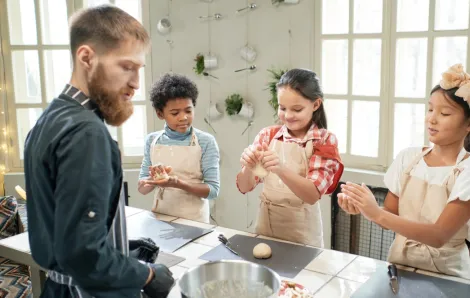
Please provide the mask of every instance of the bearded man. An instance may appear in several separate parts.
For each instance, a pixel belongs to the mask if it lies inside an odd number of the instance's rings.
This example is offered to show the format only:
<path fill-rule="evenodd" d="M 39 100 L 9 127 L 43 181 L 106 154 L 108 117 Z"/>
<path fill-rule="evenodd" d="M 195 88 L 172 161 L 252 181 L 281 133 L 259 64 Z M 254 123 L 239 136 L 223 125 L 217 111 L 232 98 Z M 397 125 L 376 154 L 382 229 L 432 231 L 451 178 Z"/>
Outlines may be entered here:
<path fill-rule="evenodd" d="M 26 184 L 30 247 L 33 259 L 49 273 L 41 297 L 141 297 L 142 291 L 149 297 L 166 297 L 174 284 L 171 272 L 164 265 L 146 264 L 129 256 L 129 248 L 126 231 L 122 185 L 123 176 L 118 145 L 112 138 L 105 124 L 120 127 L 133 113 L 132 97 L 139 86 L 139 70 L 144 64 L 144 58 L 150 44 L 148 33 L 138 21 L 120 9 L 113 6 L 100 6 L 80 11 L 72 17 L 70 25 L 70 45 L 73 61 L 73 72 L 70 81 L 59 96 L 51 102 L 28 135 L 25 144 L 24 165 Z"/>

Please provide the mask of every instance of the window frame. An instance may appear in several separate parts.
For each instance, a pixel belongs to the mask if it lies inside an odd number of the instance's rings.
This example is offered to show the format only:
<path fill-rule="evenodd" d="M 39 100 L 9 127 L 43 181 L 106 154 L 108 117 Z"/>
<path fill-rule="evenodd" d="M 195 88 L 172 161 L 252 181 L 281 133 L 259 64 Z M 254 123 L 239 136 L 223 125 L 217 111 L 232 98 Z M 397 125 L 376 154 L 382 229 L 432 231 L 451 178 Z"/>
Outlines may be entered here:
<path fill-rule="evenodd" d="M 352 101 L 356 99 L 364 100 L 364 97 L 351 95 L 353 46 L 354 38 L 372 38 L 380 36 L 380 34 L 353 34 L 354 10 L 354 0 L 349 0 L 349 32 L 345 34 L 322 34 L 322 0 L 317 0 L 315 4 L 315 26 L 314 30 L 315 38 L 314 53 L 315 69 L 321 80 L 322 76 L 322 40 L 348 39 L 348 95 L 325 94 L 325 101 L 329 98 L 338 99 L 346 99 L 348 103 L 347 153 L 341 154 L 345 167 L 385 172 L 394 160 L 394 133 L 395 103 L 416 103 L 423 104 L 427 112 L 429 93 L 435 83 L 432 79 L 433 73 L 434 41 L 436 37 L 467 36 L 467 56 L 465 69 L 469 70 L 470 62 L 470 13 L 469 17 L 469 26 L 462 30 L 434 30 L 436 0 L 429 0 L 428 30 L 419 32 L 397 32 L 397 0 L 382 0 L 383 5 L 382 14 L 382 55 L 380 105 L 380 112 L 378 158 L 364 157 L 350 154 L 352 130 L 351 132 L 352 122 Z M 426 85 L 425 96 L 420 98 L 395 98 L 395 89 L 396 40 L 404 37 L 422 37 L 427 38 Z M 425 130 L 423 143 L 425 147 L 430 145 L 427 134 Z"/>
<path fill-rule="evenodd" d="M 3 38 L 3 46 L 5 66 L 5 94 L 7 102 L 7 107 L 5 113 L 6 122 L 8 130 L 7 143 L 8 151 L 7 156 L 9 163 L 6 167 L 13 172 L 23 171 L 24 165 L 24 161 L 20 157 L 20 146 L 19 129 L 17 123 L 17 110 L 23 108 L 41 108 L 43 111 L 49 104 L 47 95 L 46 72 L 46 55 L 45 51 L 50 50 L 70 50 L 69 44 L 59 45 L 49 45 L 43 43 L 42 25 L 40 0 L 34 0 L 35 7 L 36 25 L 37 43 L 33 45 L 12 45 L 10 39 L 9 17 L 7 9 L 7 1 L 0 1 L 0 9 L 1 31 Z M 15 99 L 15 91 L 13 69 L 13 62 L 12 51 L 17 50 L 35 50 L 38 54 L 41 94 L 41 103 L 17 103 Z M 144 126 L 148 133 L 155 130 L 156 124 L 153 118 L 155 113 L 150 101 L 148 99 L 148 92 L 152 83 L 152 60 L 151 51 L 145 56 L 146 62 L 146 66 L 144 70 L 145 77 L 144 81 L 145 85 L 145 93 L 142 94 L 144 101 L 134 101 L 134 106 L 144 106 L 146 113 L 146 120 Z M 124 138 L 121 126 L 117 130 L 118 141 L 122 155 L 123 168 L 134 168 L 141 165 L 143 155 L 135 156 L 124 156 L 123 139 Z M 67 9 L 67 18 L 80 9 L 86 7 L 87 0 L 65 0 Z M 144 26 L 150 33 L 149 0 L 135 0 L 141 2 L 141 10 L 142 22 Z M 114 4 L 115 0 L 109 0 L 109 2 Z M 146 144 L 141 144 L 143 149 Z"/>
<path fill-rule="evenodd" d="M 391 64 L 389 85 L 391 89 L 389 96 L 389 120 L 388 124 L 390 137 L 394 140 L 395 126 L 394 120 L 395 112 L 395 103 L 424 104 L 425 113 L 427 112 L 428 106 L 428 100 L 430 96 L 430 91 L 438 82 L 433 81 L 434 53 L 434 49 L 435 39 L 441 37 L 452 37 L 463 36 L 467 37 L 467 45 L 465 71 L 468 71 L 470 64 L 470 12 L 468 18 L 467 29 L 453 30 L 435 30 L 436 10 L 436 0 L 429 0 L 429 4 L 428 27 L 427 31 L 414 32 L 397 32 L 397 17 L 398 1 L 395 0 L 391 2 L 391 25 L 390 44 L 391 48 L 390 55 L 390 66 Z M 395 97 L 395 76 L 396 50 L 397 40 L 401 38 L 427 38 L 426 84 L 424 97 L 414 98 Z M 394 141 L 388 142 L 388 152 L 387 161 L 389 165 L 394 161 Z M 430 144 L 425 126 L 424 128 L 424 135 L 423 146 L 429 146 Z M 444 72 L 446 68 L 441 71 Z"/>
<path fill-rule="evenodd" d="M 340 34 L 322 34 L 322 0 L 315 1 L 315 44 L 314 49 L 315 53 L 315 70 L 321 81 L 322 75 L 322 50 L 323 40 L 348 40 L 348 88 L 347 95 L 338 95 L 325 93 L 325 102 L 329 98 L 347 100 L 348 104 L 347 108 L 348 112 L 347 127 L 347 152 L 341 154 L 342 159 L 346 167 L 384 172 L 386 168 L 387 153 L 388 148 L 380 144 L 386 143 L 386 137 L 389 133 L 388 122 L 389 113 L 387 112 L 389 108 L 389 84 L 388 86 L 390 62 L 388 58 L 390 49 L 390 14 L 387 14 L 390 8 L 390 1 L 381 0 L 383 4 L 382 15 L 382 33 L 354 33 L 354 0 L 349 0 L 349 16 L 348 33 Z M 367 96 L 353 95 L 352 91 L 354 43 L 356 39 L 381 39 L 381 83 L 380 94 L 377 96 Z M 380 102 L 380 112 L 378 153 L 376 158 L 354 155 L 349 153 L 351 149 L 352 123 L 352 102 L 355 100 Z"/>

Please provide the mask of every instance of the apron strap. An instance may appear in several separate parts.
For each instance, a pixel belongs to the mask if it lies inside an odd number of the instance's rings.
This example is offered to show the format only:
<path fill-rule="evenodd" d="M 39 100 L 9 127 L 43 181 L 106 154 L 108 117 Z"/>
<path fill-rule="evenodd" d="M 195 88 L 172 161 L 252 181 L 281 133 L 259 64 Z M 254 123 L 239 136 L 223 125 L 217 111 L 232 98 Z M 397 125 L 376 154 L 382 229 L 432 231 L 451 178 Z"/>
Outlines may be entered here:
<path fill-rule="evenodd" d="M 465 149 L 466 148 L 462 148 L 456 160 L 456 164 L 454 165 L 444 181 L 444 185 L 448 186 L 449 195 L 454 185 L 458 175 L 459 175 L 462 170 L 461 165 L 464 160 L 466 160 L 467 153 Z"/>
<path fill-rule="evenodd" d="M 407 167 L 404 172 L 405 174 L 409 175 L 413 169 L 419 162 L 421 159 L 422 158 L 429 153 L 432 149 L 432 147 L 431 147 L 419 153 Z"/>
<path fill-rule="evenodd" d="M 193 129 L 191 141 L 190 146 L 199 146 L 199 142 L 195 132 L 194 133 L 194 128 L 191 129 Z"/>

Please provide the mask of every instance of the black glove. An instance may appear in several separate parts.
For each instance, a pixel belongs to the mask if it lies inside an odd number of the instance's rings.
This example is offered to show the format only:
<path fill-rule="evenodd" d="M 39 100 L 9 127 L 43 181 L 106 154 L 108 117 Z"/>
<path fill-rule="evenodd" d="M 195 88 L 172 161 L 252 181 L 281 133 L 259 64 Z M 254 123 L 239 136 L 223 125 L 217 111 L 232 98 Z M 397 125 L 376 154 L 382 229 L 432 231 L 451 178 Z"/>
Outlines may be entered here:
<path fill-rule="evenodd" d="M 160 264 L 148 264 L 153 271 L 154 275 L 151 281 L 146 285 L 145 285 L 143 289 L 145 294 L 150 298 L 166 298 L 173 287 L 175 283 L 175 281 L 170 270 L 164 265 Z"/>
<path fill-rule="evenodd" d="M 130 256 L 147 263 L 155 263 L 159 252 L 159 248 L 152 239 L 148 238 L 141 238 L 137 240 L 129 240 L 129 256 Z"/>

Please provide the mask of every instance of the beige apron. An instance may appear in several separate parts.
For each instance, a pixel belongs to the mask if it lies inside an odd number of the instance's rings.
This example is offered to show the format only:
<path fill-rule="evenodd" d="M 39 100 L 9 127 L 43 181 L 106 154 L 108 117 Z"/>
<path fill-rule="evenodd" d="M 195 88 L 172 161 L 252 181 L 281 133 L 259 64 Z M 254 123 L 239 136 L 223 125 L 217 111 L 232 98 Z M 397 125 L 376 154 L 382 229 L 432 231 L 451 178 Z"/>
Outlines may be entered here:
<path fill-rule="evenodd" d="M 407 238 L 401 235 L 397 234 L 391 246 L 388 257 L 389 262 L 449 275 L 458 276 L 463 278 L 470 279 L 470 258 L 468 249 L 466 245 L 465 240 L 468 235 L 468 226 L 466 223 L 451 240 L 450 239 L 442 248 L 435 248 Z M 466 155 L 465 149 L 461 151 L 457 159 L 456 164 L 442 185 L 433 184 L 429 184 L 425 181 L 410 174 L 412 170 L 426 154 L 430 152 L 432 148 L 418 155 L 408 167 L 403 174 L 401 178 L 401 193 L 399 199 L 399 216 L 414 221 L 425 223 L 435 223 L 447 205 L 447 201 L 456 180 L 460 172 L 459 165 Z"/>
<path fill-rule="evenodd" d="M 311 205 L 303 201 L 294 194 L 282 181 L 275 173 L 269 173 L 264 180 L 264 185 L 262 193 L 260 197 L 260 205 L 256 228 L 256 233 L 289 241 L 319 247 L 323 247 L 323 232 L 320 207 L 319 202 Z M 273 139 L 270 144 L 269 148 L 277 153 L 283 165 L 287 167 L 301 176 L 306 177 L 309 168 L 308 164 L 313 151 L 313 144 L 311 140 L 307 142 L 305 148 L 295 143 L 287 143 Z"/>
<path fill-rule="evenodd" d="M 201 163 L 202 151 L 195 134 L 193 131 L 190 146 L 161 145 L 157 144 L 157 137 L 153 140 L 151 148 L 151 159 L 152 165 L 161 164 L 172 167 L 172 175 L 176 176 L 180 179 L 190 183 L 203 183 L 203 176 L 201 168 Z M 157 188 L 154 197 L 154 203 L 151 211 L 201 222 L 209 223 L 210 211 L 208 200 L 196 196 L 180 189 L 174 188 Z"/>

